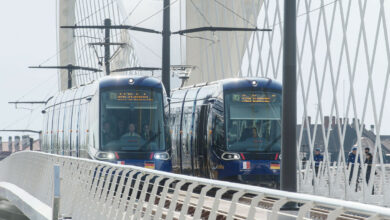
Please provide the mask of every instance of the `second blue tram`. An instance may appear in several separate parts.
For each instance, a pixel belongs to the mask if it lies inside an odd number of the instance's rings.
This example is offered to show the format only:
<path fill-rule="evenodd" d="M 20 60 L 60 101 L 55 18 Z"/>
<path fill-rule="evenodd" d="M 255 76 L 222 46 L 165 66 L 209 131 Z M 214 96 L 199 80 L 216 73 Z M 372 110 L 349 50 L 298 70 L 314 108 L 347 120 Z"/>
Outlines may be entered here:
<path fill-rule="evenodd" d="M 170 125 L 172 140 L 172 163 L 174 172 L 217 179 L 256 185 L 264 185 L 277 188 L 279 184 L 280 168 L 281 130 L 281 97 L 282 87 L 280 83 L 269 79 L 257 78 L 242 79 L 229 79 L 177 89 L 172 92 L 171 99 L 171 110 Z"/>
<path fill-rule="evenodd" d="M 42 149 L 47 152 L 56 154 L 96 159 L 116 163 L 133 165 L 166 171 L 171 171 L 170 144 L 167 123 L 169 109 L 164 88 L 160 81 L 152 77 L 128 76 L 107 76 L 88 85 L 70 89 L 60 92 L 49 101 L 44 110 L 45 115 L 44 119 Z"/>

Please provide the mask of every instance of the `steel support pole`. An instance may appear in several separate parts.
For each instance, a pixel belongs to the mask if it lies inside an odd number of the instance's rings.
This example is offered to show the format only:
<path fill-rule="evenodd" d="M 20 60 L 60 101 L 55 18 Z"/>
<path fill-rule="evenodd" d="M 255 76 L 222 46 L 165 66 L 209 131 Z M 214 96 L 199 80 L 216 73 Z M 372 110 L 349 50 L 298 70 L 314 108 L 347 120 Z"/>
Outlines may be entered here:
<path fill-rule="evenodd" d="M 71 89 L 72 87 L 72 70 L 70 69 L 68 69 L 68 89 Z"/>
<path fill-rule="evenodd" d="M 167 93 L 168 97 L 170 97 L 170 37 L 171 33 L 170 28 L 170 0 L 164 0 L 163 20 L 162 43 L 162 81 Z"/>
<path fill-rule="evenodd" d="M 104 58 L 106 73 L 106 75 L 110 75 L 110 33 L 111 19 L 106 19 L 104 20 L 105 30 L 105 41 L 104 48 L 105 54 Z"/>
<path fill-rule="evenodd" d="M 297 92 L 296 85 L 296 0 L 284 0 L 284 32 L 283 37 L 284 41 L 283 52 L 283 100 L 282 123 L 282 144 L 281 175 L 281 190 L 296 192 L 297 190 L 297 171 L 296 167 L 297 163 L 296 132 L 297 115 L 296 104 L 297 99 L 296 90 Z"/>

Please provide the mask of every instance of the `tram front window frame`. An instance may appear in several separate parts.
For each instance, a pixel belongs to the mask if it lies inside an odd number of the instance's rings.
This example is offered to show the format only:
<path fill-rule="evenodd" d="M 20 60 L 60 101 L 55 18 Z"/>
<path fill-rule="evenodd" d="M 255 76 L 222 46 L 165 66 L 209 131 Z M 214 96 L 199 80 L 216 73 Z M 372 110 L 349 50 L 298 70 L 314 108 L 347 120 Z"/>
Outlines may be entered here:
<path fill-rule="evenodd" d="M 118 152 L 143 152 L 166 151 L 164 124 L 164 111 L 163 94 L 162 89 L 147 87 L 135 87 L 131 88 L 127 87 L 121 88 L 106 88 L 100 91 L 100 98 L 99 115 L 100 121 L 99 125 L 100 141 L 100 150 L 109 152 L 113 151 Z M 104 131 L 110 126 L 112 137 Z"/>
<path fill-rule="evenodd" d="M 280 91 L 269 91 L 250 89 L 241 90 L 225 91 L 224 97 L 225 107 L 225 150 L 231 152 L 256 152 L 267 153 L 280 152 L 281 148 L 281 113 L 282 109 L 281 98 L 282 95 Z M 252 110 L 244 109 L 248 106 L 250 106 Z M 261 111 L 261 109 L 269 110 L 271 111 Z"/>

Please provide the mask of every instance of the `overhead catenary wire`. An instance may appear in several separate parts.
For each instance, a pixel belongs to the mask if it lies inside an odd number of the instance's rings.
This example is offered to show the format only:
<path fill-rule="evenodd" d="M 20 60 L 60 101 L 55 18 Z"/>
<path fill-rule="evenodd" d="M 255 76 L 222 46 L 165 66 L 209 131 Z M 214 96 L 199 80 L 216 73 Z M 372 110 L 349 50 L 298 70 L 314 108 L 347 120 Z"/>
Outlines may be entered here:
<path fill-rule="evenodd" d="M 235 12 L 233 10 L 226 6 L 222 3 L 217 0 L 214 0 L 216 3 L 220 5 L 227 10 L 239 17 L 247 23 L 253 26 L 253 27 L 257 27 L 258 26 L 254 24 L 249 21 L 242 16 Z M 334 1 L 324 4 L 319 7 L 308 11 L 304 13 L 300 14 L 296 16 L 298 18 L 311 13 L 319 10 L 330 5 L 335 4 L 335 3 L 340 0 L 334 0 Z M 201 37 L 194 36 L 190 37 L 191 36 L 186 35 L 186 37 L 193 38 L 198 38 L 196 39 L 211 41 L 210 39 Z M 280 22 L 273 25 L 271 26 L 273 27 L 277 26 L 283 23 L 284 22 Z M 205 16 L 201 13 L 199 14 L 203 17 Z M 210 25 L 210 24 L 206 19 L 205 21 Z M 195 7 L 198 9 L 196 6 Z M 191 1 L 192 3 L 192 0 Z"/>
<path fill-rule="evenodd" d="M 311 13 L 319 10 L 326 7 L 331 5 L 334 4 L 340 0 L 334 0 L 334 1 L 324 4 L 317 8 L 315 8 L 311 10 L 305 12 L 296 16 L 296 18 L 299 18 L 305 15 L 311 14 Z M 274 27 L 279 25 L 284 23 L 282 22 L 280 22 L 275 24 L 271 27 Z"/>
<path fill-rule="evenodd" d="M 187 34 L 183 34 L 180 36 L 183 36 L 194 39 L 199 39 L 209 41 L 213 43 L 214 43 L 218 42 L 212 39 L 200 36 L 191 36 Z"/>
<path fill-rule="evenodd" d="M 156 52 L 145 44 L 140 40 L 133 36 L 132 38 L 148 50 L 154 55 L 160 59 L 162 59 L 161 55 Z"/>
<path fill-rule="evenodd" d="M 113 3 L 117 1 L 115 0 L 111 0 L 113 1 L 109 2 L 106 4 L 104 5 L 103 3 L 103 7 L 99 7 L 98 9 L 94 11 L 90 14 L 87 16 L 76 22 L 76 24 L 81 24 L 79 23 L 83 22 L 93 16 L 97 14 L 103 10 L 103 12 L 105 8 L 109 6 L 107 5 L 113 4 Z"/>
<path fill-rule="evenodd" d="M 177 0 L 175 0 L 175 1 L 168 5 L 169 6 L 164 7 L 160 10 L 154 13 L 148 17 L 142 20 L 135 25 L 136 26 L 137 26 L 147 21 L 152 18 L 158 14 L 162 12 L 167 8 L 172 6 L 173 5 L 177 2 L 179 1 Z"/>
<path fill-rule="evenodd" d="M 83 0 L 78 0 L 78 8 L 76 16 L 78 17 L 78 26 L 89 26 L 98 25 L 102 23 L 104 19 L 109 18 L 111 19 L 112 23 L 118 23 L 120 19 L 118 14 L 115 12 L 118 6 L 114 0 L 106 4 L 105 2 L 100 0 L 92 2 L 87 0 L 85 4 Z M 76 51 L 77 56 L 76 63 L 77 65 L 88 66 L 99 68 L 101 67 L 101 54 L 105 53 L 102 47 L 87 47 L 85 46 L 92 42 L 86 37 L 86 39 L 78 39 L 78 45 Z M 74 73 L 78 79 L 78 84 L 85 84 L 101 77 L 105 73 L 85 73 L 85 71 L 78 71 Z M 102 30 L 88 29 L 81 29 L 83 28 L 75 30 L 75 33 L 82 33 L 78 35 L 84 36 L 94 36 L 89 38 L 91 39 L 96 38 L 104 41 L 106 36 L 102 35 Z M 114 30 L 109 31 L 114 33 L 111 37 L 118 42 L 119 36 L 120 31 Z M 114 50 L 118 48 L 115 45 Z"/>
<path fill-rule="evenodd" d="M 31 92 L 39 87 L 40 87 L 45 84 L 47 84 L 48 80 L 53 79 L 51 78 L 56 77 L 56 74 L 51 74 L 49 77 L 44 80 L 41 81 L 34 86 L 26 92 L 20 97 L 15 101 L 19 101 L 24 98 L 28 95 L 32 93 Z"/>
<path fill-rule="evenodd" d="M 107 3 L 99 0 L 98 1 L 88 2 L 82 0 L 78 0 L 76 3 L 75 13 L 76 19 L 76 24 L 80 24 L 85 23 L 87 24 L 100 23 L 102 19 L 107 17 L 110 13 L 115 24 L 120 22 L 119 14 L 116 15 L 115 10 L 115 0 L 111 1 Z M 81 63 L 85 66 L 96 66 L 99 62 L 98 58 L 95 62 L 94 57 L 96 56 L 89 56 L 94 53 L 95 53 L 95 49 L 91 50 L 85 46 L 89 40 L 86 39 L 94 39 L 99 38 L 94 36 L 99 35 L 99 31 L 91 30 L 78 30 L 80 31 L 75 31 L 74 40 L 67 45 L 59 50 L 53 55 L 43 61 L 40 65 L 44 64 L 56 57 L 58 57 L 61 52 L 72 46 L 75 46 L 76 53 L 77 55 L 76 60 L 76 64 Z M 97 78 L 98 76 L 91 77 L 87 74 L 83 74 L 79 75 L 78 71 L 74 73 L 77 80 L 77 84 L 83 84 L 88 81 L 90 81 Z M 137 4 L 129 14 L 122 20 L 124 21 L 136 10 L 141 3 L 142 0 L 137 3 Z M 120 31 L 113 31 L 112 37 L 119 41 L 120 38 Z M 97 48 L 100 54 L 103 54 L 102 48 Z M 145 21 L 156 15 L 154 14 L 144 20 Z M 85 78 L 87 75 L 89 77 Z M 131 57 L 134 59 L 134 56 Z"/>
<path fill-rule="evenodd" d="M 257 27 L 257 25 L 253 24 L 253 23 L 246 19 L 241 15 L 236 12 L 222 3 L 217 0 L 214 0 L 216 3 L 228 11 L 232 13 L 241 19 L 245 22 L 253 26 L 253 27 Z"/>
<path fill-rule="evenodd" d="M 127 16 L 121 19 L 119 15 L 114 12 L 119 9 L 114 1 L 105 2 L 100 0 L 89 2 L 91 1 L 77 0 L 75 10 L 75 25 L 92 25 L 95 23 L 99 24 L 103 18 L 112 17 L 113 23 L 122 23 L 128 19 L 141 4 L 142 0 L 137 2 L 135 6 Z M 94 67 L 98 65 L 100 60 L 95 58 L 94 53 L 103 54 L 102 48 L 87 48 L 85 45 L 92 39 L 102 39 L 96 36 L 101 35 L 101 31 L 95 30 L 74 30 L 74 39 L 67 45 L 45 60 L 40 65 L 42 65 L 59 56 L 62 52 L 70 47 L 74 46 L 76 51 L 76 65 L 90 66 Z M 76 71 L 74 74 L 75 81 L 77 85 L 84 84 L 99 77 L 99 73 L 94 73 L 82 74 L 83 71 Z M 138 23 L 137 25 L 141 24 L 149 20 L 163 11 L 165 7 L 147 17 Z M 139 40 L 136 40 L 144 47 L 153 53 L 157 57 L 161 59 L 160 55 Z M 121 31 L 111 30 L 113 32 L 111 36 L 118 41 L 120 38 Z M 129 55 L 132 60 L 136 60 L 136 57 L 133 51 L 130 51 Z M 174 5 L 178 0 L 176 0 L 166 7 Z M 128 61 L 132 63 L 136 61 Z"/>
<path fill-rule="evenodd" d="M 90 36 L 88 34 L 84 35 L 75 35 L 73 40 L 66 45 L 59 49 L 52 55 L 45 59 L 40 63 L 37 65 L 39 66 L 43 65 L 47 63 L 53 59 L 57 57 L 65 50 L 72 46 L 75 46 L 75 43 L 78 41 L 77 38 L 82 38 L 99 39 L 96 37 Z M 18 101 L 22 99 L 35 89 L 45 83 L 50 79 L 56 76 L 56 74 L 54 74 L 41 82 L 43 83 L 39 83 L 35 86 L 34 86 L 30 89 L 23 95 L 16 100 Z M 93 13 L 81 20 L 79 22 L 87 20 L 93 15 L 102 10 L 102 8 L 100 8 Z M 86 55 L 82 52 L 79 52 L 78 59 L 82 59 L 81 58 Z M 83 62 L 92 63 L 94 62 L 91 62 L 91 58 L 85 60 L 85 57 Z M 114 1 L 110 1 L 112 2 L 107 4 L 104 6 L 109 6 L 109 5 L 114 3 Z M 79 50 L 85 49 L 85 45 Z M 58 16 L 57 12 L 56 11 L 56 20 Z M 57 43 L 57 48 L 58 46 L 58 41 Z M 56 6 L 57 8 L 57 4 L 56 2 Z M 56 34 L 58 35 L 57 31 Z M 77 75 L 79 74 L 74 74 Z"/>
<path fill-rule="evenodd" d="M 7 125 L 3 127 L 3 130 L 5 130 L 9 128 L 13 125 L 18 123 L 24 119 L 25 119 L 32 114 L 33 114 L 33 112 L 37 110 L 37 109 L 41 107 L 39 106 L 36 107 L 31 110 L 32 111 L 26 114 L 21 117 L 17 118 L 17 119 L 12 121 L 12 122 L 7 124 Z"/>
<path fill-rule="evenodd" d="M 75 40 L 71 41 L 73 42 L 70 42 L 66 45 L 55 52 L 56 53 L 52 55 L 40 63 L 39 65 L 41 65 L 45 64 L 53 59 L 53 58 L 58 57 L 59 54 L 64 50 L 68 48 L 74 44 L 75 42 Z"/>
<path fill-rule="evenodd" d="M 140 4 L 143 0 L 139 0 L 139 1 L 135 6 L 126 17 L 122 20 L 121 24 L 124 24 L 126 21 L 134 12 L 139 6 Z"/>
<path fill-rule="evenodd" d="M 195 4 L 193 1 L 194 0 L 190 0 L 190 1 L 193 6 L 201 16 L 204 20 L 205 22 L 206 20 L 206 22 L 209 26 L 213 26 L 211 24 L 206 17 L 202 12 Z"/>

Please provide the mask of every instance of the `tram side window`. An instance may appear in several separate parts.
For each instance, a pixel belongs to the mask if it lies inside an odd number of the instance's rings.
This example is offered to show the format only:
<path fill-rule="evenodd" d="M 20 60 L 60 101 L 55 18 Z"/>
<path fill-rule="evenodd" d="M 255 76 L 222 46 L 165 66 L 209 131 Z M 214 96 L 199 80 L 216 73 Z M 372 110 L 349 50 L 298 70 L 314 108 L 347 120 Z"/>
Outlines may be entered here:
<path fill-rule="evenodd" d="M 224 145 L 224 137 L 223 122 L 222 117 L 221 117 L 217 115 L 215 118 L 214 122 L 213 137 L 213 141 L 214 145 L 218 146 L 220 147 Z"/>

